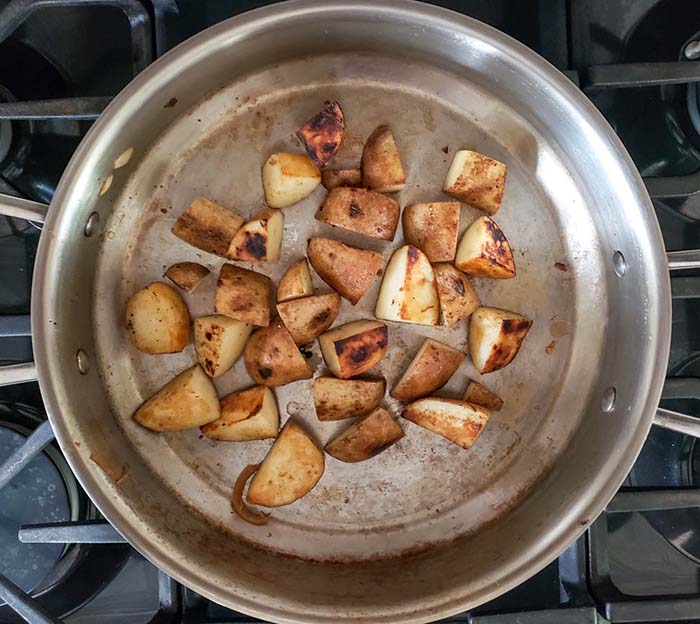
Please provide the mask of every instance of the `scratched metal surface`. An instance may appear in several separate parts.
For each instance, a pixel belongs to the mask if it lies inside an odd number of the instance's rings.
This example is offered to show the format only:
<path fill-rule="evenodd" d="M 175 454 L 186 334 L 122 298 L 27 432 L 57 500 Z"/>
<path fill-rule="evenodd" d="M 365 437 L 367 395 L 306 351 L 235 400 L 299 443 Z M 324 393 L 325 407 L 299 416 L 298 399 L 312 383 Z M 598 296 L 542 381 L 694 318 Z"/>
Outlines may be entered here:
<path fill-rule="evenodd" d="M 550 467 L 577 428 L 588 389 L 598 372 L 594 366 L 573 371 L 567 366 L 576 352 L 585 348 L 593 359 L 600 350 L 603 330 L 590 307 L 605 296 L 594 228 L 565 166 L 536 129 L 509 106 L 486 91 L 445 71 L 389 57 L 335 54 L 290 61 L 253 73 L 211 96 L 181 116 L 142 158 L 118 199 L 106 229 L 97 271 L 94 319 L 99 367 L 117 422 L 152 475 L 220 529 L 270 549 L 313 559 L 366 559 L 400 553 L 474 532 L 508 511 Z M 347 138 L 331 166 L 357 166 L 365 138 L 379 123 L 388 123 L 394 132 L 407 174 L 407 187 L 396 196 L 402 207 L 414 202 L 447 199 L 440 189 L 454 150 L 471 148 L 507 163 L 508 175 L 503 206 L 495 217 L 513 246 L 518 276 L 511 280 L 475 280 L 483 304 L 511 309 L 535 321 L 517 359 L 506 369 L 480 378 L 467 359 L 440 395 L 460 397 L 470 376 L 483 381 L 505 399 L 505 409 L 493 415 L 474 448 L 466 451 L 400 418 L 406 435 L 399 443 L 372 460 L 350 466 L 327 456 L 325 474 L 312 492 L 297 503 L 273 511 L 273 521 L 264 528 L 250 526 L 231 514 L 229 499 L 235 477 L 246 464 L 260 462 L 272 441 L 237 443 L 203 440 L 198 431 L 152 434 L 131 421 L 133 411 L 172 376 L 197 360 L 191 344 L 181 354 L 152 356 L 134 350 L 123 328 L 124 301 L 139 288 L 161 278 L 167 265 L 192 259 L 209 267 L 213 272 L 194 294 L 183 294 L 192 317 L 212 313 L 216 274 L 224 260 L 188 246 L 169 232 L 175 220 L 192 198 L 203 194 L 247 218 L 265 205 L 260 176 L 261 165 L 272 151 L 302 151 L 293 132 L 328 99 L 337 99 L 346 111 Z M 277 264 L 253 266 L 276 281 L 291 263 L 303 256 L 309 236 L 327 236 L 381 251 L 386 261 L 403 240 L 401 228 L 391 243 L 372 240 L 316 222 L 313 216 L 326 191 L 320 186 L 309 198 L 286 210 L 283 255 Z M 389 354 L 372 373 L 385 376 L 391 389 L 426 335 L 466 350 L 467 324 L 463 322 L 449 329 L 389 323 Z M 282 420 L 297 418 L 323 445 L 348 423 L 319 423 L 314 412 L 309 380 L 275 389 Z M 344 300 L 337 323 L 372 317 L 380 281 L 378 277 L 355 308 Z M 252 385 L 241 360 L 215 383 L 221 396 Z M 583 391 L 561 401 L 560 390 L 567 380 Z M 480 213 L 463 205 L 461 231 Z M 316 344 L 311 361 L 317 375 L 326 372 Z M 386 395 L 385 406 L 398 418 L 401 406 Z M 318 292 L 329 288 L 315 275 Z M 578 232 L 575 237 L 561 235 L 563 230 Z"/>

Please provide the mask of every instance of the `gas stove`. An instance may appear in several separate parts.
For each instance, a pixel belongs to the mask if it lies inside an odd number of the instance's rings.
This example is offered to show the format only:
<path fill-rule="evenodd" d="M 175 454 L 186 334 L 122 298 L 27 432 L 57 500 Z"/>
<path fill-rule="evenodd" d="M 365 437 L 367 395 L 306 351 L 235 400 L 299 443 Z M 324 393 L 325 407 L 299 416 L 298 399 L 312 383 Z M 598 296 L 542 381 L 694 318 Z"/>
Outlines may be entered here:
<path fill-rule="evenodd" d="M 468 0 L 437 3 L 494 25 L 534 49 L 569 76 L 600 109 L 626 145 L 648 186 L 669 252 L 700 248 L 700 5 L 694 0 L 576 0 Z M 248 622 L 253 620 L 212 603 L 167 577 L 136 553 L 100 515 L 80 487 L 52 438 L 36 383 L 0 388 L 0 479 L 0 622 L 165 623 Z M 0 192 L 49 203 L 64 166 L 94 119 L 129 80 L 173 45 L 221 20 L 269 2 L 222 0 L 0 0 Z M 544 570 L 505 596 L 448 621 L 478 624 L 633 622 L 700 622 L 700 445 L 684 434 L 654 427 L 622 489 L 587 533 Z M 27 362 L 32 357 L 29 315 L 31 276 L 41 226 L 24 220 L 0 218 L 0 364 Z M 700 396 L 700 275 L 691 271 L 672 275 L 673 309 L 672 345 L 662 407 L 697 415 Z"/>

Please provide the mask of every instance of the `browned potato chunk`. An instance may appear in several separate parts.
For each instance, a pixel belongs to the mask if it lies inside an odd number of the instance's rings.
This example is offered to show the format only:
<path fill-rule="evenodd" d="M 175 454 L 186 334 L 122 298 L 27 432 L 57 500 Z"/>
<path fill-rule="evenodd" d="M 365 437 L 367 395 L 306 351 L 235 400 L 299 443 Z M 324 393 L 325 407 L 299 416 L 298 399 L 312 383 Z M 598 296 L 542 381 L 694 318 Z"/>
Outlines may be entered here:
<path fill-rule="evenodd" d="M 313 291 L 312 279 L 306 258 L 303 258 L 292 265 L 285 273 L 280 280 L 277 291 L 277 297 L 278 303 L 312 295 Z"/>
<path fill-rule="evenodd" d="M 481 307 L 472 315 L 469 333 L 469 339 L 471 358 L 477 370 L 482 374 L 498 370 L 508 365 L 517 354 L 524 339 L 532 325 L 532 321 L 518 314 L 495 308 Z"/>
<path fill-rule="evenodd" d="M 233 366 L 243 352 L 246 343 L 253 329 L 252 325 L 221 315 L 212 315 L 194 319 L 194 341 L 199 363 L 209 376 L 216 377 L 225 373 Z"/>
<path fill-rule="evenodd" d="M 154 354 L 174 353 L 182 351 L 189 342 L 190 330 L 190 318 L 186 305 L 176 290 L 164 283 L 155 282 L 130 297 L 126 309 L 126 324 L 136 348 L 145 353 Z"/>
<path fill-rule="evenodd" d="M 505 186 L 506 174 L 506 165 L 476 152 L 467 150 L 461 150 L 455 153 L 442 189 L 448 194 L 465 203 L 494 215 L 501 206 Z"/>
<path fill-rule="evenodd" d="M 324 454 L 308 434 L 298 425 L 290 420 L 285 425 L 250 483 L 247 498 L 251 503 L 270 507 L 278 507 L 292 503 L 307 494 L 318 482 L 324 471 Z"/>
<path fill-rule="evenodd" d="M 192 202 L 178 219 L 172 229 L 173 234 L 196 248 L 224 257 L 234 236 L 243 223 L 243 219 L 238 215 L 203 197 L 199 197 Z"/>
<path fill-rule="evenodd" d="M 370 135 L 364 147 L 361 161 L 362 175 L 362 183 L 364 187 L 381 192 L 395 192 L 404 188 L 406 179 L 399 153 L 392 132 L 388 126 L 380 126 Z"/>
<path fill-rule="evenodd" d="M 473 380 L 469 381 L 463 400 L 478 405 L 480 405 L 492 411 L 498 411 L 502 409 L 504 405 L 503 400 L 497 395 L 481 384 Z"/>
<path fill-rule="evenodd" d="M 266 326 L 270 323 L 270 281 L 267 276 L 229 264 L 224 264 L 221 268 L 217 285 L 215 300 L 215 308 L 216 312 L 253 325 Z"/>
<path fill-rule="evenodd" d="M 330 327 L 337 317 L 340 307 L 341 297 L 336 293 L 314 295 L 277 304 L 277 312 L 297 345 L 308 344 Z"/>
<path fill-rule="evenodd" d="M 432 263 L 441 262 L 451 262 L 455 257 L 458 235 L 460 215 L 460 202 L 429 202 L 410 205 L 404 209 L 402 218 L 404 237 L 407 243 L 421 249 Z"/>
<path fill-rule="evenodd" d="M 362 184 L 361 169 L 328 169 L 321 172 L 321 184 L 328 190 L 339 187 L 358 187 Z"/>
<path fill-rule="evenodd" d="M 352 417 L 365 415 L 378 406 L 384 396 L 386 383 L 383 379 L 339 379 L 335 377 L 318 377 L 314 382 L 313 388 L 316 413 L 319 420 L 323 421 L 340 420 Z"/>
<path fill-rule="evenodd" d="M 232 260 L 251 262 L 273 262 L 279 259 L 281 250 L 284 226 L 284 214 L 278 210 L 272 209 L 264 209 L 243 225 L 235 235 L 226 253 L 227 257 Z"/>
<path fill-rule="evenodd" d="M 273 153 L 264 164 L 262 172 L 264 192 L 267 204 L 273 208 L 283 208 L 288 207 L 302 200 L 312 193 L 320 183 L 321 175 L 317 167 L 306 154 Z"/>
<path fill-rule="evenodd" d="M 385 325 L 377 321 L 366 320 L 351 322 L 320 335 L 319 341 L 324 359 L 331 372 L 336 376 L 345 379 L 362 374 L 377 364 L 383 358 L 386 353 L 388 342 L 388 329 Z"/>
<path fill-rule="evenodd" d="M 386 268 L 375 308 L 375 315 L 379 318 L 387 320 L 428 325 L 438 325 L 440 318 L 440 310 L 437 287 L 432 267 L 426 256 L 416 247 L 407 245 L 395 250 Z"/>
<path fill-rule="evenodd" d="M 324 449 L 329 455 L 343 462 L 354 463 L 364 461 L 381 453 L 403 437 L 404 433 L 401 427 L 385 409 L 378 407 L 359 421 L 352 425 L 326 445 Z"/>
<path fill-rule="evenodd" d="M 301 140 L 309 156 L 317 166 L 321 167 L 328 163 L 335 155 L 340 148 L 345 132 L 345 123 L 344 114 L 338 102 L 326 102 L 324 108 L 305 123 L 303 127 L 295 134 Z"/>
<path fill-rule="evenodd" d="M 447 383 L 465 358 L 464 353 L 445 344 L 432 339 L 426 339 L 402 376 L 391 392 L 392 397 L 405 402 L 430 394 Z"/>
<path fill-rule="evenodd" d="M 471 447 L 485 426 L 491 413 L 485 408 L 468 402 L 434 397 L 425 397 L 405 407 L 402 416 L 408 420 L 428 430 L 441 436 L 466 449 Z"/>
<path fill-rule="evenodd" d="M 279 386 L 299 380 L 312 377 L 312 371 L 283 323 L 280 319 L 274 319 L 268 327 L 257 329 L 251 336 L 246 345 L 244 352 L 244 359 L 246 370 L 255 383 L 267 386 Z"/>
<path fill-rule="evenodd" d="M 335 240 L 326 238 L 314 237 L 309 240 L 307 249 L 308 257 L 314 269 L 325 282 L 353 305 L 357 303 L 368 289 L 383 264 L 383 255 L 377 252 L 350 246 Z"/>
<path fill-rule="evenodd" d="M 330 191 L 316 214 L 316 219 L 320 221 L 374 238 L 389 241 L 393 239 L 397 228 L 400 210 L 398 203 L 393 199 L 377 192 L 364 189 L 340 187 Z"/>
<path fill-rule="evenodd" d="M 180 288 L 188 292 L 193 292 L 201 282 L 210 272 L 206 267 L 194 262 L 182 262 L 171 265 L 164 274 L 167 277 Z"/>
<path fill-rule="evenodd" d="M 220 401 L 221 413 L 220 418 L 201 427 L 202 433 L 209 438 L 228 441 L 241 441 L 258 440 L 276 437 L 279 429 L 279 417 L 277 405 L 274 394 L 270 388 L 263 386 L 257 386 L 243 391 L 230 394 Z"/>
<path fill-rule="evenodd" d="M 143 426 L 155 431 L 174 431 L 198 427 L 218 419 L 220 415 L 220 407 L 215 387 L 198 364 L 176 376 L 140 407 L 133 416 L 134 420 Z"/>
<path fill-rule="evenodd" d="M 442 324 L 450 326 L 466 318 L 479 307 L 480 301 L 477 293 L 469 278 L 451 264 L 445 263 L 439 263 L 432 266 L 436 279 L 441 312 L 441 320 Z"/>
<path fill-rule="evenodd" d="M 479 276 L 497 279 L 506 279 L 515 277 L 516 270 L 512 252 L 507 239 L 496 223 L 490 217 L 484 216 L 473 222 L 465 232 L 459 244 L 456 255 L 455 266 L 469 275 Z"/>

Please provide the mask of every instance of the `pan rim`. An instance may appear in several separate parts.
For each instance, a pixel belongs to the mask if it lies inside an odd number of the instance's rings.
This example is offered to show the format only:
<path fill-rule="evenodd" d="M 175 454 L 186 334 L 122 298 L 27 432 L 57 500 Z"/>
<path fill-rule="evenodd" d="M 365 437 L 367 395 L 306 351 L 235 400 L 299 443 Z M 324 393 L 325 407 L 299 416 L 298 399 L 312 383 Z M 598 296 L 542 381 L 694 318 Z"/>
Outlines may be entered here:
<path fill-rule="evenodd" d="M 252 601 L 212 585 L 204 578 L 190 578 L 187 567 L 170 552 L 166 552 L 138 529 L 139 519 L 118 507 L 101 487 L 85 457 L 76 452 L 60 415 L 58 385 L 62 376 L 48 356 L 56 347 L 50 324 L 50 310 L 57 304 L 58 294 L 43 268 L 57 263 L 62 241 L 49 235 L 68 210 L 69 199 L 82 165 L 101 133 L 115 121 L 127 102 L 142 99 L 174 64 L 193 59 L 219 44 L 294 17 L 331 15 L 340 13 L 374 16 L 380 11 L 387 19 L 412 16 L 425 25 L 453 30 L 457 34 L 482 40 L 506 54 L 533 78 L 554 88 L 558 98 L 600 136 L 626 173 L 629 191 L 636 197 L 648 223 L 647 237 L 654 240 L 654 262 L 647 267 L 657 290 L 657 313 L 649 316 L 657 321 L 649 330 L 656 337 L 653 346 L 657 368 L 652 374 L 643 409 L 636 417 L 635 431 L 627 447 L 607 464 L 612 466 L 605 481 L 599 478 L 579 500 L 580 515 L 571 514 L 570 522 L 560 522 L 528 554 L 511 563 L 498 580 L 490 579 L 479 591 L 463 592 L 462 596 L 439 595 L 441 601 L 404 614 L 385 614 L 372 620 L 426 622 L 455 614 L 492 599 L 519 584 L 547 565 L 586 530 L 575 518 L 579 517 L 596 518 L 619 488 L 634 462 L 647 436 L 661 393 L 670 347 L 670 283 L 660 229 L 650 200 L 640 176 L 625 148 L 600 112 L 563 74 L 535 52 L 501 32 L 476 20 L 449 10 L 413 1 L 386 0 L 354 2 L 347 0 L 332 0 L 321 5 L 311 0 L 292 0 L 253 10 L 220 23 L 185 41 L 149 66 L 118 94 L 87 134 L 74 154 L 59 183 L 39 246 L 32 289 L 32 332 L 39 347 L 35 356 L 41 391 L 54 432 L 74 473 L 102 513 L 138 551 L 170 575 L 210 599 L 258 617 L 281 622 L 336 622 L 339 618 L 328 610 L 302 619 L 274 606 Z M 368 616 L 348 617 L 349 620 L 366 621 Z"/>

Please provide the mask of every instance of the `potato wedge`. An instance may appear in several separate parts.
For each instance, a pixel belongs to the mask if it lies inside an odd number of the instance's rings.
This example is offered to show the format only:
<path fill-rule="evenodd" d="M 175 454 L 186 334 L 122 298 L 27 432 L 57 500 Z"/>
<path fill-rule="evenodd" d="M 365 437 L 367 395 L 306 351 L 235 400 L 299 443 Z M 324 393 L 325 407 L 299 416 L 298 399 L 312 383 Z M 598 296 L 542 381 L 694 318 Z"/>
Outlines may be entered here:
<path fill-rule="evenodd" d="M 188 429 L 201 426 L 220 418 L 220 406 L 216 390 L 212 382 L 198 364 L 179 374 L 164 386 L 154 395 L 138 408 L 133 417 L 140 425 L 155 431 L 172 431 Z"/>
<path fill-rule="evenodd" d="M 270 321 L 270 281 L 267 276 L 230 264 L 224 264 L 221 268 L 217 284 L 215 299 L 215 311 L 236 320 L 259 326 L 267 326 Z"/>
<path fill-rule="evenodd" d="M 349 463 L 355 463 L 367 460 L 384 451 L 403 437 L 404 433 L 401 427 L 396 421 L 385 409 L 378 407 L 370 413 L 344 431 L 327 444 L 323 449 L 331 456 L 341 461 Z"/>
<path fill-rule="evenodd" d="M 298 345 L 308 344 L 330 327 L 337 317 L 340 308 L 341 298 L 336 292 L 331 294 L 314 295 L 276 304 L 277 312 L 287 328 L 294 341 Z"/>
<path fill-rule="evenodd" d="M 474 312 L 471 319 L 469 333 L 469 341 L 471 358 L 477 370 L 482 374 L 498 370 L 508 365 L 517 354 L 524 339 L 532 325 L 532 321 L 521 315 L 500 309 L 488 307 L 481 307 Z"/>
<path fill-rule="evenodd" d="M 351 322 L 322 334 L 319 338 L 319 342 L 326 365 L 335 376 L 344 379 L 362 374 L 377 364 L 386 354 L 388 342 L 388 330 L 386 325 L 377 321 L 367 320 Z"/>
<path fill-rule="evenodd" d="M 189 342 L 190 332 L 190 317 L 187 307 L 179 293 L 169 285 L 159 282 L 154 282 L 136 293 L 127 301 L 126 312 L 126 324 L 136 348 L 145 353 L 154 354 L 174 353 L 182 351 Z"/>
<path fill-rule="evenodd" d="M 226 254 L 228 259 L 247 262 L 273 262 L 278 260 L 280 255 L 284 228 L 284 214 L 278 210 L 272 209 L 265 209 L 257 214 L 240 228 L 232 240 Z"/>
<path fill-rule="evenodd" d="M 165 272 L 164 276 L 171 280 L 177 286 L 187 292 L 193 292 L 201 282 L 211 271 L 200 264 L 193 262 L 182 262 L 171 265 Z"/>
<path fill-rule="evenodd" d="M 455 266 L 469 275 L 500 279 L 507 279 L 515 277 L 516 271 L 513 255 L 508 241 L 499 226 L 488 216 L 483 216 L 474 221 L 464 233 L 458 247 L 455 260 Z"/>
<path fill-rule="evenodd" d="M 332 239 L 317 237 L 313 237 L 309 240 L 307 251 L 309 261 L 320 277 L 332 288 L 353 305 L 359 301 L 368 289 L 383 264 L 383 254 L 374 251 L 354 247 Z"/>
<path fill-rule="evenodd" d="M 449 326 L 453 325 L 469 316 L 480 306 L 480 301 L 477 293 L 468 276 L 449 263 L 440 263 L 432 265 L 437 285 L 441 315 L 441 324 Z"/>
<path fill-rule="evenodd" d="M 285 425 L 250 483 L 247 496 L 249 503 L 270 507 L 276 507 L 290 504 L 307 494 L 316 484 L 323 474 L 325 461 L 323 452 L 303 429 L 290 419 Z"/>
<path fill-rule="evenodd" d="M 345 120 L 343 111 L 338 102 L 326 102 L 323 109 L 306 122 L 296 134 L 303 144 L 308 155 L 315 164 L 320 167 L 324 166 L 333 158 L 340 148 L 345 132 Z"/>
<path fill-rule="evenodd" d="M 460 202 L 428 202 L 415 204 L 406 207 L 403 212 L 402 219 L 404 236 L 406 243 L 419 248 L 427 256 L 431 263 L 442 262 L 450 262 L 454 259 L 457 245 L 460 216 Z"/>
<path fill-rule="evenodd" d="M 437 287 L 432 267 L 426 256 L 417 247 L 405 245 L 394 252 L 385 270 L 375 309 L 375 317 L 386 320 L 429 325 L 439 325 L 440 310 Z"/>
<path fill-rule="evenodd" d="M 390 393 L 392 397 L 405 402 L 430 394 L 446 384 L 459 367 L 466 355 L 462 352 L 436 340 L 426 339 L 423 343 L 404 373 Z"/>
<path fill-rule="evenodd" d="M 365 143 L 361 160 L 362 176 L 362 186 L 380 192 L 396 192 L 404 188 L 406 179 L 400 156 L 392 132 L 388 126 L 380 126 L 374 130 Z"/>
<path fill-rule="evenodd" d="M 220 418 L 201 427 L 201 432 L 206 436 L 213 439 L 229 441 L 246 441 L 273 438 L 277 436 L 279 427 L 279 416 L 277 404 L 273 391 L 264 386 L 257 386 L 243 391 L 230 394 L 220 401 L 221 413 Z"/>
<path fill-rule="evenodd" d="M 310 272 L 306 258 L 303 258 L 292 265 L 285 273 L 280 280 L 277 289 L 277 301 L 282 302 L 312 295 L 314 291 Z"/>
<path fill-rule="evenodd" d="M 211 377 L 217 377 L 228 371 L 235 363 L 243 352 L 246 342 L 253 330 L 253 326 L 242 321 L 232 319 L 224 315 L 211 315 L 194 319 L 194 342 L 198 360 L 204 371 Z"/>
<path fill-rule="evenodd" d="M 378 192 L 357 188 L 339 187 L 330 191 L 315 216 L 316 220 L 362 234 L 366 236 L 388 241 L 393 240 L 398 223 L 400 211 L 399 204 L 393 199 Z"/>
<path fill-rule="evenodd" d="M 321 172 L 321 184 L 328 190 L 339 187 L 359 187 L 362 182 L 362 178 L 360 169 L 326 169 Z"/>
<path fill-rule="evenodd" d="M 386 384 L 385 379 L 341 379 L 328 376 L 316 378 L 313 385 L 314 401 L 317 416 L 319 420 L 324 421 L 340 420 L 367 414 L 379 405 L 384 396 Z"/>
<path fill-rule="evenodd" d="M 408 420 L 432 432 L 437 434 L 466 449 L 471 447 L 485 426 L 490 416 L 490 412 L 486 408 L 468 402 L 434 397 L 426 397 L 409 404 L 403 411 L 402 416 Z"/>
<path fill-rule="evenodd" d="M 464 396 L 462 400 L 478 405 L 480 405 L 492 411 L 498 411 L 502 409 L 504 405 L 504 401 L 497 395 L 481 384 L 475 381 L 470 379 Z"/>
<path fill-rule="evenodd" d="M 502 163 L 470 150 L 460 150 L 455 153 L 446 177 L 443 188 L 444 192 L 460 201 L 491 214 L 496 213 L 501 205 L 505 187 L 507 167 Z"/>
<path fill-rule="evenodd" d="M 268 327 L 261 328 L 254 331 L 248 341 L 244 350 L 244 359 L 246 370 L 255 383 L 267 386 L 279 386 L 299 380 L 312 377 L 312 371 L 283 323 L 280 319 L 274 319 Z"/>
<path fill-rule="evenodd" d="M 207 199 L 200 197 L 194 200 L 177 220 L 172 229 L 172 233 L 180 239 L 201 250 L 224 257 L 234 236 L 243 223 L 243 219 L 238 215 Z"/>
<path fill-rule="evenodd" d="M 283 208 L 288 207 L 300 201 L 312 193 L 320 183 L 321 175 L 319 170 L 306 154 L 274 153 L 268 158 L 263 167 L 262 174 L 264 191 L 267 204 L 273 208 Z"/>

